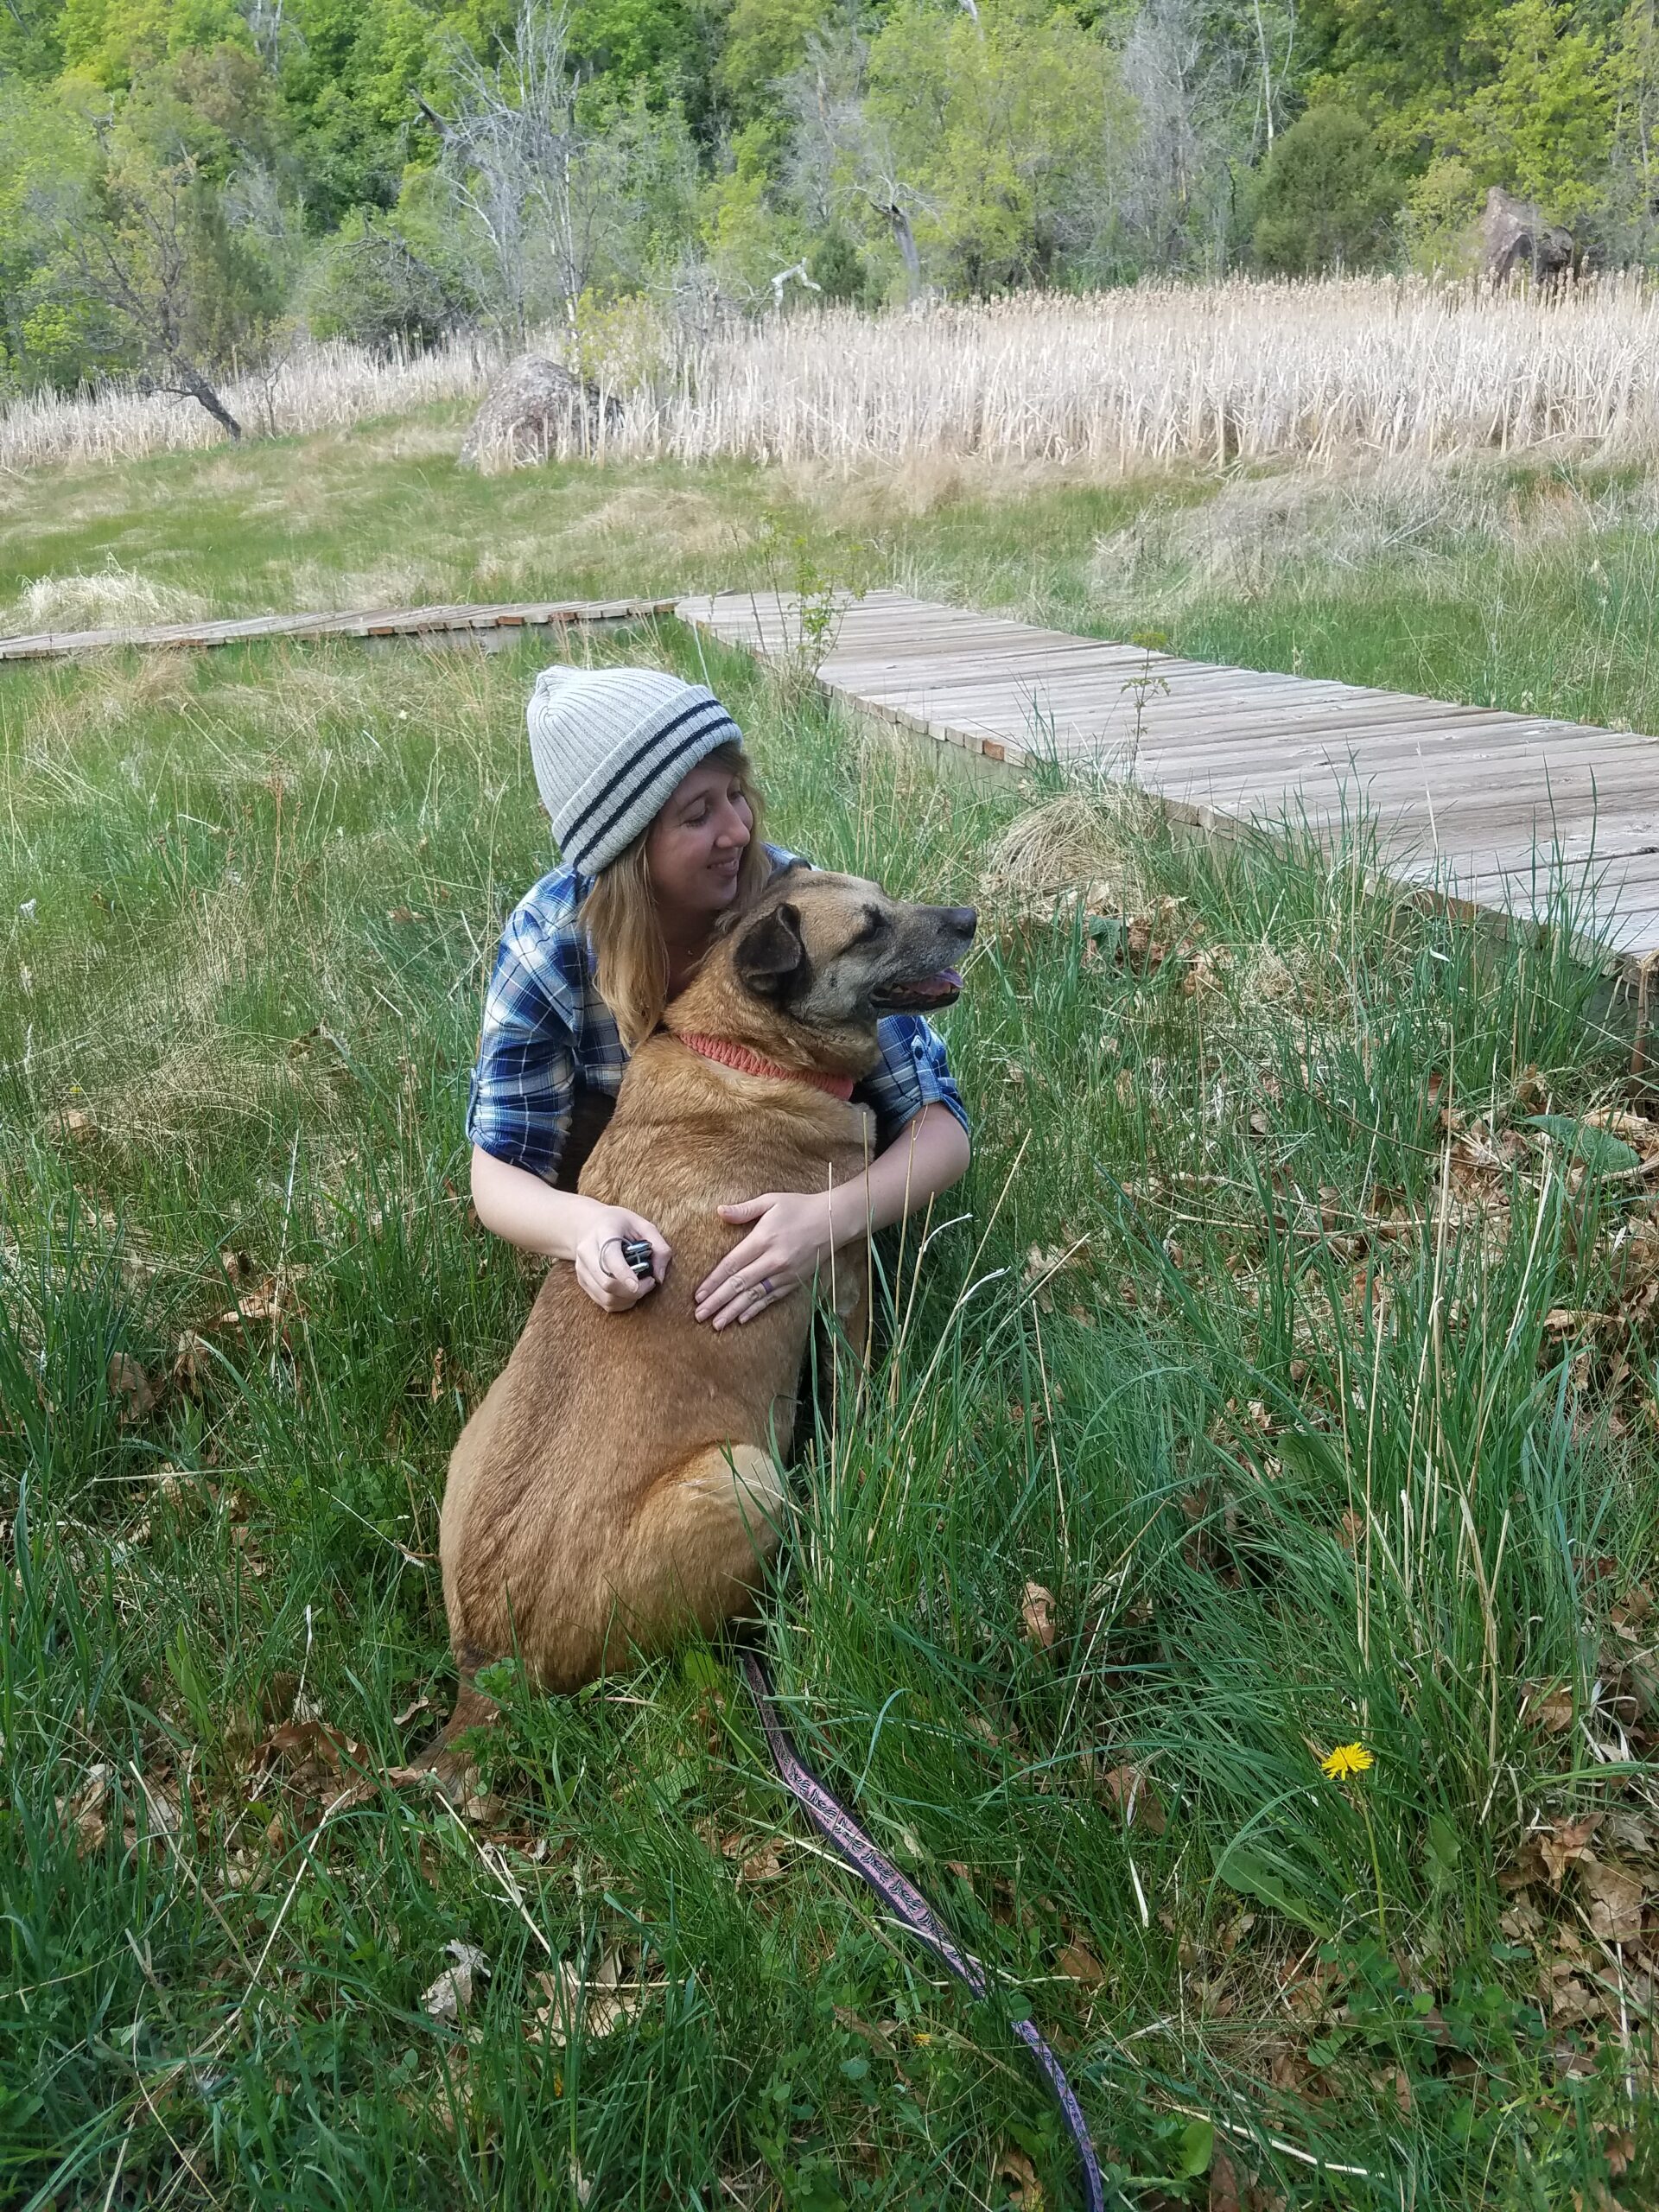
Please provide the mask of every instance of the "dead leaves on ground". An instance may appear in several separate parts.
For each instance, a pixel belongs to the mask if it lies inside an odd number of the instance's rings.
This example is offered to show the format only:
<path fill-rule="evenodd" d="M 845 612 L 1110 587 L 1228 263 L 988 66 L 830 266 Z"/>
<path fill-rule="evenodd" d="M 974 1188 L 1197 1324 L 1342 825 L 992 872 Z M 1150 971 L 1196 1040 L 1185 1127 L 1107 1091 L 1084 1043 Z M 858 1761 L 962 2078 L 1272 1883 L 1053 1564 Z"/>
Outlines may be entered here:
<path fill-rule="evenodd" d="M 594 1963 L 585 1968 L 571 1960 L 559 1961 L 551 1970 L 537 1972 L 531 1979 L 542 2000 L 524 2023 L 527 2041 L 550 2050 L 563 2050 L 576 2036 L 589 2041 L 603 2038 L 640 2015 L 649 2000 L 664 1986 L 662 1970 L 636 1946 L 606 1945 Z"/>
<path fill-rule="evenodd" d="M 177 1843 L 184 1827 L 178 1787 L 170 1778 L 133 1772 L 124 1778 L 121 1837 L 122 1849 L 130 1854 L 143 1844 L 161 1848 Z M 76 1856 L 84 1859 L 105 1847 L 118 1779 L 112 1764 L 98 1761 L 87 1769 L 76 1787 L 54 1799 L 59 1824 L 73 1833 Z"/>
<path fill-rule="evenodd" d="M 1027 1642 L 1035 1649 L 1046 1651 L 1052 1649 L 1058 1631 L 1052 1594 L 1046 1586 L 1034 1580 L 1027 1580 L 1021 1592 L 1020 1608 L 1021 1631 Z"/>
<path fill-rule="evenodd" d="M 1655 1824 L 1645 1815 L 1616 1807 L 1542 1824 L 1525 1837 L 1513 1863 L 1498 1878 L 1510 1900 L 1500 1925 L 1510 1942 L 1531 1948 L 1537 1961 L 1537 1993 L 1557 2038 L 1554 2054 L 1559 2074 L 1591 2073 L 1602 2033 L 1624 2042 L 1632 2018 L 1650 2016 L 1659 1989 L 1659 1857 Z"/>
<path fill-rule="evenodd" d="M 420 1998 L 422 2009 L 442 2024 L 454 2024 L 471 2009 L 475 1994 L 490 1972 L 489 1961 L 480 1948 L 462 1940 L 454 1938 L 444 1947 L 453 1963 L 438 1975 Z"/>
<path fill-rule="evenodd" d="M 757 1842 L 739 1828 L 721 1832 L 712 1820 L 706 1818 L 697 1821 L 695 1832 L 713 1853 L 734 1866 L 739 1884 L 755 1885 L 780 1879 L 785 1871 L 776 1840 L 766 1838 Z"/>

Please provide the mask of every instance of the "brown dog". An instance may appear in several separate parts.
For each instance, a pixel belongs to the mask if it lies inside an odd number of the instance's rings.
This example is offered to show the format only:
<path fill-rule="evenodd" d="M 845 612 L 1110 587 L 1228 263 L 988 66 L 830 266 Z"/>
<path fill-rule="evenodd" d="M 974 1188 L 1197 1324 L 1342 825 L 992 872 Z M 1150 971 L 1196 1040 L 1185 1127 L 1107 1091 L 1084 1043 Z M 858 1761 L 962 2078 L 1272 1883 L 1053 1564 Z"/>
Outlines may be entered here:
<path fill-rule="evenodd" d="M 492 1710 L 470 1681 L 480 1664 L 516 1650 L 537 1684 L 572 1690 L 634 1654 L 658 1649 L 693 1623 L 709 1631 L 742 1606 L 777 1543 L 785 1498 L 777 1464 L 790 1445 L 810 1310 L 806 1296 L 788 1297 L 718 1334 L 693 1318 L 696 1287 L 744 1232 L 721 1222 L 715 1209 L 769 1190 L 815 1191 L 862 1173 L 874 1143 L 869 1112 L 801 1077 L 858 1077 L 874 1065 L 881 1013 L 949 1004 L 961 987 L 956 969 L 976 925 L 974 911 L 899 904 L 863 880 L 792 868 L 725 931 L 655 1035 L 632 1056 L 612 1117 L 578 1179 L 582 1192 L 638 1211 L 657 1224 L 675 1255 L 666 1281 L 626 1313 L 607 1314 L 587 1298 L 569 1266 L 550 1269 L 510 1361 L 463 1429 L 451 1459 L 440 1530 L 444 1593 L 462 1692 L 441 1744 Z M 860 1334 L 868 1253 L 863 1241 L 836 1255 L 836 1306 Z M 773 1065 L 769 1075 L 740 1071 L 680 1041 L 715 1039 Z"/>

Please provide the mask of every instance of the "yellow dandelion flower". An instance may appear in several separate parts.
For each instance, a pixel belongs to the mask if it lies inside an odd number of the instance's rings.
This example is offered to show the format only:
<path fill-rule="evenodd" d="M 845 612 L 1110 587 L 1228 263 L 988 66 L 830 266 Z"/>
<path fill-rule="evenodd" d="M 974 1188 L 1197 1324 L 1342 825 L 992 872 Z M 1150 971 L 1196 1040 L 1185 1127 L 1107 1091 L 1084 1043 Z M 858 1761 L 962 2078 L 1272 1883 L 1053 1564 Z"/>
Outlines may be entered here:
<path fill-rule="evenodd" d="M 1321 1762 L 1321 1770 L 1331 1779 L 1343 1780 L 1370 1769 L 1374 1764 L 1373 1756 L 1360 1742 L 1338 1747 Z"/>

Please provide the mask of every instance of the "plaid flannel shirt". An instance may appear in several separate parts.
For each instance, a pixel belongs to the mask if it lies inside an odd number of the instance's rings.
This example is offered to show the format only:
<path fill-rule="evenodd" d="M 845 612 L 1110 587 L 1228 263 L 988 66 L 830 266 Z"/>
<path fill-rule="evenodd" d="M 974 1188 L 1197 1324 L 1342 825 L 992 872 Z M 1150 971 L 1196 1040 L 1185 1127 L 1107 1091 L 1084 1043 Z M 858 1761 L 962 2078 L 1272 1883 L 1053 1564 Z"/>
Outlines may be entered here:
<path fill-rule="evenodd" d="M 627 1059 L 610 1010 L 597 990 L 594 949 L 576 916 L 592 880 L 562 867 L 538 880 L 507 918 L 491 982 L 467 1108 L 467 1134 L 480 1149 L 550 1180 L 555 1179 L 579 1087 L 615 1097 Z M 885 1147 L 927 1104 L 938 1101 L 968 1128 L 967 1111 L 949 1068 L 944 1041 L 922 1016 L 885 1016 L 877 1026 L 881 1059 L 854 1092 L 876 1116 L 879 1146 Z M 776 868 L 798 857 L 768 844 Z"/>

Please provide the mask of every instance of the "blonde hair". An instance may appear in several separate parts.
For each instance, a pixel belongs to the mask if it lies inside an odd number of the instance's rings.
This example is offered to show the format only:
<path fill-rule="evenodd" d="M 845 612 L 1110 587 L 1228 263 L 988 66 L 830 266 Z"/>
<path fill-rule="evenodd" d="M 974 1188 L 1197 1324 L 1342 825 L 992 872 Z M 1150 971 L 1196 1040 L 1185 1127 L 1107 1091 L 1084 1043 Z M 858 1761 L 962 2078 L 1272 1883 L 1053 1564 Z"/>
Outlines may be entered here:
<path fill-rule="evenodd" d="M 668 997 L 669 964 L 645 851 L 651 823 L 597 876 L 578 914 L 594 946 L 599 990 L 613 1015 L 624 1048 L 631 1052 L 658 1027 Z M 737 894 L 732 912 L 746 907 L 770 879 L 772 863 L 762 841 L 763 802 L 752 780 L 752 764 L 739 746 L 728 742 L 705 757 L 726 767 L 737 783 L 753 816 L 753 832 L 740 864 Z"/>

